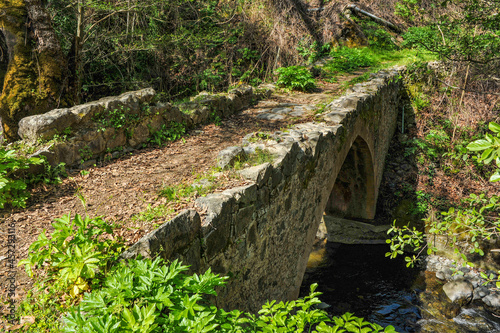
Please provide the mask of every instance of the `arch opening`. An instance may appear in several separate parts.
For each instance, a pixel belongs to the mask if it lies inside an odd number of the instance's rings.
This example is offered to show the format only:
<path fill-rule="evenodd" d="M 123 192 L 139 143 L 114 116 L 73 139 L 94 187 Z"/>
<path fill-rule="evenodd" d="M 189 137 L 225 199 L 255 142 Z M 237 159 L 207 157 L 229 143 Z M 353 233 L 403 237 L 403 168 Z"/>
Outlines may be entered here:
<path fill-rule="evenodd" d="M 331 215 L 339 218 L 354 219 L 373 219 L 375 215 L 376 202 L 375 187 L 375 179 L 373 161 L 370 150 L 365 140 L 358 136 L 352 145 L 339 172 L 325 208 L 325 215 Z"/>

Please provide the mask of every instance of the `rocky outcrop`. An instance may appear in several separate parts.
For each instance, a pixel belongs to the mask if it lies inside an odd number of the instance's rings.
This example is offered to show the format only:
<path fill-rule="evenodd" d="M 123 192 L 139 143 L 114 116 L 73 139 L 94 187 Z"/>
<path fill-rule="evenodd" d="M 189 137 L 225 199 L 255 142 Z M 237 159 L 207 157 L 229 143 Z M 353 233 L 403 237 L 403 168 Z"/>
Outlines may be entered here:
<path fill-rule="evenodd" d="M 477 302 L 481 302 L 492 312 L 496 314 L 500 314 L 500 294 L 494 281 L 485 280 L 481 275 L 479 270 L 466 265 L 462 266 L 456 264 L 456 261 L 436 255 L 429 255 L 425 261 L 425 267 L 429 272 L 435 272 L 436 278 L 445 282 L 442 288 L 447 298 L 460 307 L 467 305 L 472 301 Z M 487 275 L 494 274 L 491 276 L 495 277 L 496 273 L 492 271 L 486 271 Z"/>

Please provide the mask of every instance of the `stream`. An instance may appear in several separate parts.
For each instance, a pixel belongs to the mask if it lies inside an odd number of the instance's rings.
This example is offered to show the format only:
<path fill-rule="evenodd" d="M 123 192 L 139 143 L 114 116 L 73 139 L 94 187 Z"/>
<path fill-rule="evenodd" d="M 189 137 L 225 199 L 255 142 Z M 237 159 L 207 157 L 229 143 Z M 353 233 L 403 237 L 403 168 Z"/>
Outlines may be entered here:
<path fill-rule="evenodd" d="M 301 297 L 308 294 L 310 284 L 318 283 L 318 291 L 324 293 L 318 297 L 330 306 L 326 310 L 329 314 L 337 316 L 349 312 L 385 327 L 392 324 L 398 332 L 438 333 L 453 332 L 467 333 L 472 332 L 500 332 L 500 320 L 479 305 L 474 303 L 461 309 L 449 301 L 442 291 L 443 282 L 436 278 L 433 272 L 407 268 L 403 258 L 391 259 L 385 257 L 388 245 L 349 245 L 325 241 L 311 253 L 301 289 Z"/>

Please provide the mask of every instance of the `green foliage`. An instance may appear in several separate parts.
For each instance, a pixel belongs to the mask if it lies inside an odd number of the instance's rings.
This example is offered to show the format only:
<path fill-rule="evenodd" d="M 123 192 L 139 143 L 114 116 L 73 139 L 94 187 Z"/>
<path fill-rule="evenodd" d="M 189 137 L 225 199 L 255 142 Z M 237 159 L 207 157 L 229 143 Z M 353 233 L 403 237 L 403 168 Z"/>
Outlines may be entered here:
<path fill-rule="evenodd" d="M 93 155 L 93 154 L 89 146 L 87 145 L 82 148 L 79 149 L 80 159 L 80 163 L 82 164 L 86 161 L 91 159 Z"/>
<path fill-rule="evenodd" d="M 90 288 L 90 283 L 96 278 L 96 274 L 104 274 L 110 262 L 116 258 L 123 245 L 118 241 L 103 238 L 104 235 L 112 235 L 114 227 L 100 217 L 92 218 L 77 215 L 73 219 L 69 214 L 57 219 L 52 224 L 54 231 L 49 239 L 44 229 L 37 240 L 30 245 L 28 258 L 20 261 L 18 265 L 25 265 L 26 272 L 31 278 L 36 271 L 38 275 L 45 274 L 51 280 L 62 287 L 73 297 Z"/>
<path fill-rule="evenodd" d="M 35 184 L 41 182 L 48 184 L 62 184 L 62 178 L 67 176 L 66 167 L 65 169 L 66 164 L 62 162 L 55 166 L 51 166 L 43 156 L 42 163 L 45 170 L 41 173 L 35 174 L 33 175 L 29 175 L 28 180 L 29 184 Z"/>
<path fill-rule="evenodd" d="M 324 68 L 332 72 L 351 72 L 361 67 L 368 67 L 374 65 L 375 61 L 371 57 L 369 49 L 363 48 L 354 48 L 340 47 L 330 52 L 330 55 L 333 59 L 328 62 Z"/>
<path fill-rule="evenodd" d="M 424 233 L 418 230 L 414 227 L 411 228 L 407 226 L 400 227 L 396 225 L 396 221 L 394 221 L 392 227 L 386 232 L 392 237 L 386 240 L 387 244 L 390 244 L 390 251 L 384 255 L 393 259 L 399 255 L 403 255 L 407 251 L 416 252 L 419 254 L 405 257 L 407 263 L 407 267 L 413 267 L 417 260 L 423 248 L 426 248 Z"/>
<path fill-rule="evenodd" d="M 240 170 L 246 167 L 254 166 L 259 165 L 265 163 L 271 163 L 275 160 L 275 155 L 266 150 L 257 147 L 254 153 L 249 154 L 243 159 L 235 161 L 233 168 L 235 170 Z M 259 138 L 263 139 L 267 139 L 265 134 L 261 134 L 257 134 Z"/>
<path fill-rule="evenodd" d="M 216 126 L 220 126 L 222 122 L 221 118 L 217 114 L 214 110 L 210 115 L 210 122 L 214 123 Z"/>
<path fill-rule="evenodd" d="M 432 215 L 425 220 L 427 233 L 431 235 L 444 236 L 449 240 L 448 244 L 465 264 L 473 266 L 465 253 L 484 255 L 483 242 L 500 236 L 500 221 L 498 217 L 500 212 L 500 200 L 498 196 L 487 197 L 483 194 L 477 195 L 471 194 L 461 207 L 451 207 L 441 212 L 437 218 Z M 498 181 L 500 157 L 500 125 L 491 121 L 489 128 L 495 135 L 487 133 L 483 138 L 473 141 L 466 146 L 460 142 L 453 147 L 445 130 L 431 130 L 424 140 L 414 139 L 406 149 L 405 156 L 420 151 L 425 159 L 436 161 L 443 156 L 459 163 L 466 163 L 469 159 L 468 151 L 481 153 L 474 158 L 477 165 L 488 164 L 495 160 L 497 169 L 489 181 Z M 425 235 L 415 229 L 411 230 L 407 227 L 400 228 L 393 225 L 390 231 L 393 235 L 388 241 L 391 245 L 391 252 L 386 255 L 393 257 L 403 254 L 403 250 L 406 246 L 419 253 L 415 256 L 405 258 L 412 266 L 418 258 L 420 253 L 427 247 L 428 254 L 437 250 L 429 244 L 425 244 Z M 416 207 L 417 213 L 423 213 L 427 211 L 431 203 L 430 196 L 420 190 L 417 194 Z M 434 171 L 433 167 L 428 167 L 429 179 L 431 180 Z M 465 138 L 470 141 L 470 136 Z"/>
<path fill-rule="evenodd" d="M 278 85 L 287 89 L 303 91 L 309 91 L 315 88 L 316 84 L 314 79 L 310 71 L 306 67 L 302 66 L 292 66 L 288 67 L 277 68 L 277 72 L 279 76 L 277 83 Z"/>
<path fill-rule="evenodd" d="M 39 280 L 34 282 L 32 289 L 27 291 L 25 299 L 20 302 L 18 309 L 19 317 L 32 317 L 36 320 L 28 326 L 24 325 L 22 332 L 45 333 L 60 332 L 60 318 L 62 314 L 74 305 L 78 298 L 66 298 L 66 288 L 59 283 L 54 283 L 54 281 Z"/>
<path fill-rule="evenodd" d="M 500 41 L 498 37 L 500 22 L 498 11 L 499 0 L 487 3 L 479 0 L 459 0 L 431 1 L 430 5 L 422 6 L 421 0 L 402 0 L 397 6 L 396 12 L 400 15 L 411 20 L 417 21 L 419 26 L 410 28 L 404 36 L 406 46 L 417 46 L 436 53 L 443 59 L 460 62 L 464 61 L 474 64 L 487 64 L 495 61 L 500 50 Z M 449 9 L 453 4 L 453 14 Z"/>
<path fill-rule="evenodd" d="M 139 221 L 152 222 L 158 220 L 164 219 L 164 217 L 175 212 L 176 211 L 172 208 L 166 205 L 162 205 L 154 206 L 154 207 L 149 204 L 146 209 L 146 210 L 139 213 L 133 216 L 132 219 L 134 221 Z"/>
<path fill-rule="evenodd" d="M 48 239 L 44 230 L 30 247 L 28 258 L 20 261 L 18 265 L 25 265 L 26 271 L 34 280 L 34 287 L 28 291 L 26 298 L 20 303 L 18 312 L 21 317 L 34 317 L 36 321 L 25 330 L 28 332 L 60 332 L 60 315 L 79 302 L 82 293 L 87 290 L 99 288 L 103 277 L 107 272 L 111 263 L 115 261 L 123 246 L 121 240 L 110 240 L 114 227 L 99 217 L 92 219 L 76 215 L 72 220 L 69 214 L 55 220 L 52 225 L 55 230 Z"/>
<path fill-rule="evenodd" d="M 128 108 L 125 108 L 123 105 L 118 108 L 112 109 L 107 109 L 102 112 L 95 115 L 93 121 L 97 123 L 99 128 L 98 129 L 99 131 L 103 131 L 107 128 L 114 128 L 115 130 L 124 129 L 128 137 L 131 134 L 128 130 L 129 127 L 134 124 L 140 119 L 140 115 L 136 114 L 132 114 Z"/>
<path fill-rule="evenodd" d="M 202 196 L 207 194 L 218 186 L 218 182 L 216 181 L 214 177 L 209 176 L 207 177 L 203 177 L 197 180 L 200 181 L 193 184 L 181 184 L 169 186 L 165 186 L 159 191 L 158 195 L 164 197 L 169 201 L 174 202 L 178 202 L 182 200 L 189 200 L 195 197 L 200 195 Z M 202 186 L 199 182 L 205 179 L 209 183 Z"/>
<path fill-rule="evenodd" d="M 500 180 L 500 125 L 494 122 L 489 122 L 489 129 L 497 135 L 493 135 L 488 133 L 483 138 L 470 143 L 467 147 L 467 149 L 474 152 L 478 152 L 482 151 L 482 154 L 477 158 L 478 162 L 483 163 L 488 165 L 490 163 L 494 160 L 496 164 L 497 168 L 493 175 L 491 175 L 490 180 L 492 182 L 496 182 Z"/>
<path fill-rule="evenodd" d="M 222 316 L 222 312 L 208 303 L 204 297 L 216 294 L 214 287 L 225 284 L 226 277 L 220 277 L 209 270 L 205 274 L 189 276 L 184 273 L 188 268 L 175 261 L 168 265 L 164 265 L 161 259 L 152 260 L 131 260 L 127 264 L 121 263 L 114 268 L 112 274 L 107 275 L 103 288 L 86 295 L 78 307 L 70 311 L 63 319 L 65 323 L 64 332 L 85 332 L 89 331 L 102 332 L 207 332 L 219 326 L 217 315 Z"/>
<path fill-rule="evenodd" d="M 12 205 L 14 207 L 25 207 L 26 201 L 29 197 L 29 193 L 27 190 L 27 184 L 25 180 L 19 179 L 17 174 L 19 170 L 28 169 L 30 164 L 37 165 L 41 164 L 42 160 L 38 158 L 28 158 L 19 157 L 14 150 L 7 150 L 0 146 L 0 209 L 4 208 L 6 204 Z"/>
<path fill-rule="evenodd" d="M 430 217 L 425 219 L 427 231 L 430 236 L 426 236 L 415 228 L 411 229 L 407 226 L 403 227 L 398 227 L 394 224 L 388 233 L 392 233 L 391 239 L 387 239 L 387 243 L 391 244 L 391 251 L 385 255 L 393 258 L 404 253 L 405 248 L 418 254 L 411 257 L 405 257 L 405 259 L 411 267 L 418 260 L 421 253 L 426 247 L 428 255 L 438 250 L 431 246 L 432 235 L 445 236 L 449 240 L 447 244 L 457 253 L 464 263 L 470 266 L 474 266 L 464 253 L 484 255 L 483 246 L 482 242 L 497 237 L 500 233 L 500 219 L 494 217 L 500 213 L 500 199 L 497 195 L 487 199 L 484 194 L 479 195 L 471 194 L 467 201 L 468 207 L 461 209 L 457 209 L 453 207 L 446 211 L 440 213 L 441 217 L 439 218 Z M 429 238 L 426 242 L 426 237 Z"/>
<path fill-rule="evenodd" d="M 316 41 L 309 45 L 302 39 L 297 47 L 298 53 L 305 59 L 308 64 L 312 64 L 313 62 L 317 60 L 321 57 L 327 55 L 330 50 L 331 46 L 330 44 L 325 44 L 321 45 Z"/>
<path fill-rule="evenodd" d="M 155 144 L 161 147 L 164 143 L 175 141 L 181 138 L 185 135 L 186 131 L 185 124 L 171 121 L 168 127 L 165 123 L 159 130 L 153 132 L 148 139 L 148 142 Z"/>
<path fill-rule="evenodd" d="M 392 35 L 378 24 L 374 22 L 365 20 L 361 20 L 357 18 L 354 18 L 358 23 L 366 36 L 368 40 L 369 46 L 372 49 L 391 51 L 395 50 L 399 47 L 394 43 Z"/>
<path fill-rule="evenodd" d="M 347 87 L 345 88 L 351 87 L 356 84 L 368 81 L 370 78 L 370 73 L 368 72 L 361 75 L 355 77 L 350 80 L 343 83 L 343 86 Z"/>
<path fill-rule="evenodd" d="M 357 317 L 352 314 L 348 312 L 343 315 L 339 317 L 332 317 L 334 325 L 330 326 L 323 322 L 320 323 L 313 332 L 322 333 L 334 333 L 351 332 L 356 333 L 360 332 L 365 333 L 377 332 L 392 333 L 397 333 L 393 326 L 390 325 L 384 328 L 377 324 L 371 323 L 364 320 L 363 318 Z"/>
<path fill-rule="evenodd" d="M 393 50 L 397 48 L 397 46 L 393 41 L 392 37 L 389 32 L 383 29 L 378 29 L 374 30 L 368 37 L 370 47 L 385 50 Z"/>
<path fill-rule="evenodd" d="M 98 97 L 116 95 L 124 91 L 140 89 L 151 85 L 158 91 L 163 91 L 171 97 L 180 97 L 192 95 L 199 90 L 211 91 L 224 89 L 232 82 L 240 81 L 252 84 L 258 84 L 265 74 L 268 54 L 263 54 L 267 45 L 263 42 L 264 32 L 243 14 L 244 7 L 248 5 L 243 2 L 221 2 L 214 0 L 144 0 L 133 3 L 117 1 L 83 1 L 84 17 L 83 29 L 84 35 L 82 50 L 80 54 L 82 67 L 78 74 L 81 78 L 82 100 L 94 100 Z M 54 26 L 65 54 L 71 54 L 76 30 L 77 21 L 75 4 L 70 4 L 64 0 L 51 0 L 48 6 Z"/>
<path fill-rule="evenodd" d="M 235 310 L 227 312 L 210 304 L 207 296 L 216 296 L 215 287 L 223 286 L 227 278 L 218 276 L 209 270 L 203 274 L 186 275 L 187 267 L 180 264 L 177 260 L 166 266 L 161 259 L 152 260 L 130 260 L 127 264 L 123 262 L 116 266 L 106 279 L 103 288 L 86 294 L 80 304 L 63 316 L 64 332 L 241 332 L 311 332 L 314 327 L 316 332 L 395 332 L 392 325 L 384 329 L 378 325 L 369 323 L 348 313 L 340 317 L 334 317 L 332 321 L 324 311 L 313 308 L 321 302 L 317 297 L 320 293 L 315 292 L 316 285 L 312 285 L 310 294 L 302 299 L 287 302 L 268 301 L 256 315 Z"/>

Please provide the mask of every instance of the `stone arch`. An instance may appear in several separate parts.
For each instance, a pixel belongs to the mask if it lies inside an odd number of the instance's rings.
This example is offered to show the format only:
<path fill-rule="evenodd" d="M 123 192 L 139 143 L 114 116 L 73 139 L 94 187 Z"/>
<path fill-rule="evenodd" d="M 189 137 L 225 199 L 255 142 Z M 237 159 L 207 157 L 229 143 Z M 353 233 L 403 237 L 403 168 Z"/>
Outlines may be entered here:
<path fill-rule="evenodd" d="M 373 219 L 375 215 L 376 199 L 375 177 L 373 160 L 371 151 L 367 143 L 361 136 L 357 136 L 352 145 L 347 155 L 339 172 L 325 208 L 325 214 L 343 218 L 354 219 Z"/>

